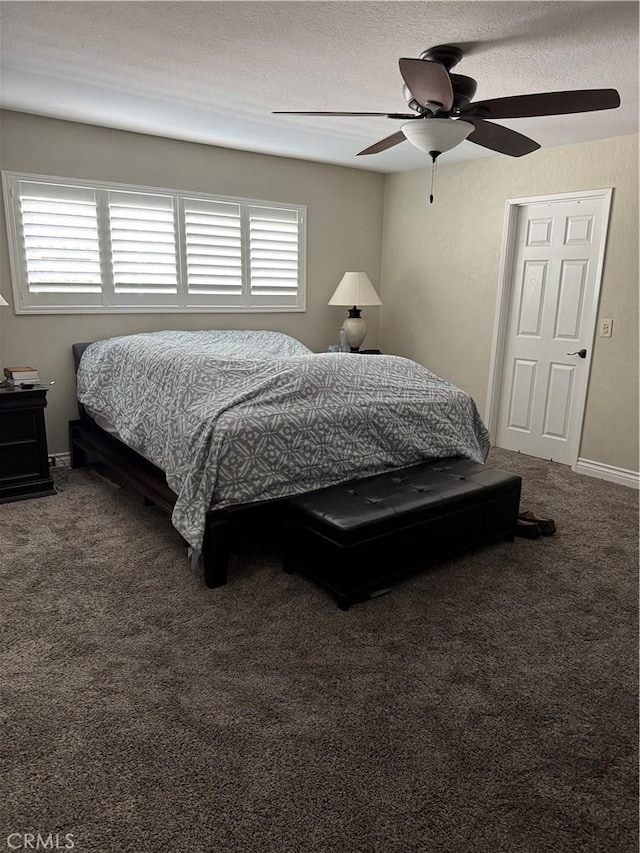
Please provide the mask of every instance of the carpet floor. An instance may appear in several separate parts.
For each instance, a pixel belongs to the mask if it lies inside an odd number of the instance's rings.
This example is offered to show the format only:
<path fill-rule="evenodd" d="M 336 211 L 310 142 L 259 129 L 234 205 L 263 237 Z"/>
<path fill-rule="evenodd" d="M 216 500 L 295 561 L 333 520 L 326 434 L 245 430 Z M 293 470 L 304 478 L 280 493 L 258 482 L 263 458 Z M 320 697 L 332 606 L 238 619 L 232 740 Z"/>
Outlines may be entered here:
<path fill-rule="evenodd" d="M 638 510 L 635 490 L 572 473 L 568 467 L 494 449 L 489 463 L 524 476 L 522 507 L 553 516 L 559 529 L 555 537 L 496 544 L 400 582 L 389 594 L 341 612 L 326 593 L 301 576 L 282 573 L 276 550 L 262 541 L 231 559 L 229 585 L 210 591 L 189 570 L 186 552 L 166 516 L 86 469 L 62 478 L 57 496 L 0 505 L 2 599 L 0 844 L 38 832 L 83 853 L 444 853 L 624 853 L 637 850 L 637 716 Z"/>

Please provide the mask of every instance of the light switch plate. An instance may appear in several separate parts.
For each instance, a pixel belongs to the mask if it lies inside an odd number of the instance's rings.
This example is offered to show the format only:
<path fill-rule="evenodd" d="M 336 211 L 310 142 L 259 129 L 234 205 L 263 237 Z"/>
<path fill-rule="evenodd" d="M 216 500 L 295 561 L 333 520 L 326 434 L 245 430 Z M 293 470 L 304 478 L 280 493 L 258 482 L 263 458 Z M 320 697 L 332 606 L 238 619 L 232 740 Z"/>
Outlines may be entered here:
<path fill-rule="evenodd" d="M 600 319 L 600 337 L 612 337 L 612 329 L 613 321 L 610 319 Z"/>

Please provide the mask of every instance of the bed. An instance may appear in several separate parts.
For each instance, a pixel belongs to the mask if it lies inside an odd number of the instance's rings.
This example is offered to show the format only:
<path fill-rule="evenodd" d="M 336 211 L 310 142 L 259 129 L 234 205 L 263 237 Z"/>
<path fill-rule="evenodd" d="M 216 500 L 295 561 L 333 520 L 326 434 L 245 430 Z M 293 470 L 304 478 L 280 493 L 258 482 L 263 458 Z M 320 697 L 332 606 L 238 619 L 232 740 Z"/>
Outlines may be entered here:
<path fill-rule="evenodd" d="M 412 361 L 394 356 L 312 352 L 295 338 L 276 332 L 211 330 L 195 332 L 169 331 L 133 335 L 74 345 L 80 418 L 70 424 L 72 463 L 75 467 L 98 460 L 106 464 L 123 482 L 171 513 L 172 522 L 203 567 L 206 585 L 219 586 L 226 582 L 229 526 L 242 513 L 243 521 L 262 508 L 276 506 L 291 496 L 433 459 L 456 456 L 483 462 L 489 450 L 489 436 L 471 396 Z"/>

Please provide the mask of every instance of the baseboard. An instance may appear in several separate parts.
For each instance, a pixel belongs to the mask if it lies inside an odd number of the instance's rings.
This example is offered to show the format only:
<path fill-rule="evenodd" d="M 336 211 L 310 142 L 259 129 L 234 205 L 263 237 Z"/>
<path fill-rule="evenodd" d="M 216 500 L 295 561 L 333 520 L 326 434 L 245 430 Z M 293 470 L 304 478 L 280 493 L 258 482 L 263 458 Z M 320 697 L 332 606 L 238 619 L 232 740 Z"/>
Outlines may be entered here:
<path fill-rule="evenodd" d="M 632 488 L 640 489 L 640 473 L 626 469 L 608 465 L 583 458 L 579 458 L 572 470 L 577 473 L 599 478 Z"/>
<path fill-rule="evenodd" d="M 53 467 L 70 467 L 71 463 L 71 456 L 70 452 L 61 453 L 49 454 L 50 465 Z"/>

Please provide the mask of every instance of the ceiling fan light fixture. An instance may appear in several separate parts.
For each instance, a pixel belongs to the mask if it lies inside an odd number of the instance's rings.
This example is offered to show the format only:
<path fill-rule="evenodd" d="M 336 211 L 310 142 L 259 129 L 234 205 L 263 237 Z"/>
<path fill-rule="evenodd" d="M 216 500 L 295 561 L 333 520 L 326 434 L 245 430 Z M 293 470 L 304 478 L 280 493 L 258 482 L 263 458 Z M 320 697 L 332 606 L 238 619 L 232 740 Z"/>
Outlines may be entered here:
<path fill-rule="evenodd" d="M 439 154 L 452 149 L 464 141 L 474 130 L 474 125 L 462 120 L 429 118 L 421 120 L 412 120 L 402 125 L 402 131 L 405 136 L 415 147 L 429 154 L 434 153 Z"/>

